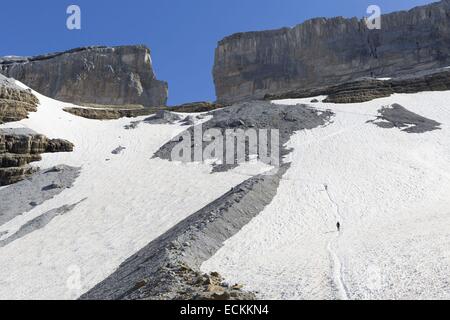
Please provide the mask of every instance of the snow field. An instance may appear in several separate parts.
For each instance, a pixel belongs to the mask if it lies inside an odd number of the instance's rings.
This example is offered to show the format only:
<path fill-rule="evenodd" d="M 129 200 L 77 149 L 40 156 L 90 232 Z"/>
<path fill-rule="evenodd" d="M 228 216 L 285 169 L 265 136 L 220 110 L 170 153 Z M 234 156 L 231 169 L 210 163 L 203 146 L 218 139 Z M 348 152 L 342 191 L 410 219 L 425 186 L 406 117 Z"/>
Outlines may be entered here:
<path fill-rule="evenodd" d="M 330 109 L 336 113 L 329 126 L 298 132 L 288 144 L 295 149 L 286 159 L 291 165 L 280 186 L 276 197 L 264 211 L 236 235 L 227 241 L 222 249 L 202 266 L 203 271 L 219 271 L 229 282 L 243 283 L 246 289 L 259 292 L 259 298 L 283 299 L 450 299 L 450 182 L 450 91 L 412 94 L 399 94 L 365 103 L 340 105 L 320 103 L 312 105 L 323 110 Z M 441 130 L 417 134 L 402 132 L 398 128 L 384 129 L 367 122 L 376 118 L 378 109 L 396 102 L 409 110 L 442 123 Z M 309 103 L 312 98 L 276 101 L 283 104 Z M 338 218 L 342 225 L 341 234 L 335 232 Z"/>

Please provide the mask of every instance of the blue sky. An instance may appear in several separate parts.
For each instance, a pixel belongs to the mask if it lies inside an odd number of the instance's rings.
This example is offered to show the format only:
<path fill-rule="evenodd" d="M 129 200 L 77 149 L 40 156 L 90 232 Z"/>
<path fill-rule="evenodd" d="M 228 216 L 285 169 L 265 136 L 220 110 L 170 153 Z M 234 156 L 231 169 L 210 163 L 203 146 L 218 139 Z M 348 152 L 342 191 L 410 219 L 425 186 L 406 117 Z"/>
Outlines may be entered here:
<path fill-rule="evenodd" d="M 368 5 L 378 4 L 385 13 L 433 2 L 429 0 L 259 0 L 132 0 L 123 1 L 115 0 L 75 0 L 71 1 L 59 0 L 24 0 L 3 2 L 0 23 L 2 34 L 0 55 L 32 55 L 64 50 L 80 46 L 95 45 L 145 44 L 151 48 L 154 65 L 158 78 L 169 82 L 169 104 L 173 105 L 186 102 L 215 99 L 212 71 L 214 52 L 217 42 L 225 36 L 238 32 L 270 29 L 294 25 L 312 17 L 353 16 L 361 17 L 365 16 Z M 80 5 L 82 12 L 82 31 L 69 31 L 66 27 L 66 9 L 71 4 Z"/>

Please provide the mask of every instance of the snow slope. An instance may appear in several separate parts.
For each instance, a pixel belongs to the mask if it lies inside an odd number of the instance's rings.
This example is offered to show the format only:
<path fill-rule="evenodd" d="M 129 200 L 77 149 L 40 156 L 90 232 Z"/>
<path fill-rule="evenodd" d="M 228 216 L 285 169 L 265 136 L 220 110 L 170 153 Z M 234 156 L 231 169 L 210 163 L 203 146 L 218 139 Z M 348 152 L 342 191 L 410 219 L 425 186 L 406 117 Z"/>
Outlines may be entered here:
<path fill-rule="evenodd" d="M 73 105 L 53 100 L 34 92 L 41 102 L 37 113 L 30 113 L 29 118 L 15 123 L 3 124 L 0 128 L 21 127 L 30 128 L 51 138 L 67 139 L 75 144 L 75 151 L 71 153 L 45 154 L 42 161 L 36 164 L 43 169 L 60 164 L 81 167 L 81 174 L 72 188 L 64 190 L 61 194 L 0 227 L 0 241 L 14 233 L 29 221 L 51 210 L 67 205 L 77 204 L 73 210 L 52 220 L 48 225 L 0 248 L 0 299 L 75 299 L 115 271 L 122 262 L 180 221 L 205 206 L 248 178 L 249 171 L 242 167 L 226 173 L 210 174 L 211 167 L 206 165 L 173 163 L 158 159 L 151 159 L 156 149 L 187 128 L 180 125 L 156 125 L 142 124 L 132 130 L 125 130 L 123 125 L 130 124 L 130 119 L 107 121 L 88 120 L 66 113 L 62 109 Z M 126 148 L 118 155 L 111 154 L 119 145 Z"/>
<path fill-rule="evenodd" d="M 317 102 L 314 107 L 333 110 L 336 114 L 331 125 L 311 130 L 298 132 L 289 143 L 295 150 L 285 159 L 293 164 L 286 174 L 272 203 L 236 235 L 228 240 L 223 248 L 202 266 L 203 271 L 218 271 L 231 283 L 243 283 L 247 290 L 256 290 L 261 298 L 278 299 L 450 299 L 450 91 L 409 94 L 399 94 L 365 103 L 338 105 Z M 417 134 L 403 132 L 397 128 L 387 129 L 366 122 L 376 118 L 378 108 L 397 103 L 411 111 L 442 123 L 441 130 Z M 309 99 L 277 101 L 283 104 L 309 103 Z M 336 233 L 336 224 L 339 220 L 343 231 Z"/>
<path fill-rule="evenodd" d="M 332 110 L 337 114 L 328 126 L 296 133 L 288 144 L 294 151 L 286 158 L 291 164 L 272 203 L 236 235 L 228 240 L 220 251 L 202 266 L 204 271 L 218 271 L 230 282 L 243 283 L 246 289 L 258 291 L 261 298 L 282 299 L 401 299 L 450 298 L 450 92 L 426 92 L 415 94 L 399 94 L 365 103 L 341 105 L 318 103 L 313 107 Z M 35 93 L 42 102 L 37 111 L 21 122 L 5 124 L 0 127 L 30 128 L 51 138 L 65 138 L 76 145 L 74 153 L 45 154 L 39 166 L 43 169 L 62 164 L 81 167 L 81 173 L 72 187 L 30 211 L 0 226 L 0 241 L 5 239 L 35 218 L 62 207 L 76 205 L 71 211 L 55 217 L 48 225 L 0 248 L 0 299 L 75 299 L 114 272 L 122 262 L 179 222 L 219 197 L 261 169 L 252 165 L 242 166 L 231 171 L 212 174 L 210 165 L 173 163 L 159 159 L 151 159 L 155 151 L 186 128 L 180 125 L 151 125 L 142 123 L 134 130 L 123 129 L 132 119 L 104 121 L 88 120 L 66 113 L 62 109 L 73 105 L 56 101 Z M 417 134 L 403 132 L 396 128 L 386 130 L 366 121 L 375 120 L 380 107 L 397 103 L 413 112 L 442 123 L 441 130 Z M 309 98 L 276 102 L 286 104 L 309 103 Z M 341 233 L 335 232 L 338 220 L 342 226 Z M 119 147 L 125 147 L 119 154 L 111 154 Z"/>

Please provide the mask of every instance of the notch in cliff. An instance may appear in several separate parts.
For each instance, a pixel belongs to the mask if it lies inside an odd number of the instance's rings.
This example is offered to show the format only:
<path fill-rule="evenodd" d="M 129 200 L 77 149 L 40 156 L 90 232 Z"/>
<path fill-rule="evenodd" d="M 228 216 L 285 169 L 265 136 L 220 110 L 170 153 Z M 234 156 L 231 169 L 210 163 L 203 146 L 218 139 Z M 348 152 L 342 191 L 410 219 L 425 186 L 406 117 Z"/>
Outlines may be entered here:
<path fill-rule="evenodd" d="M 307 21 L 294 27 L 268 31 L 240 33 L 227 37 L 219 42 L 215 55 L 215 62 L 213 72 L 218 103 L 231 103 L 242 100 L 261 99 L 268 94 L 278 94 L 289 90 L 306 89 L 317 87 L 334 85 L 364 77 L 393 77 L 450 66 L 450 0 L 438 2 L 404 11 L 382 15 L 382 30 L 368 30 L 364 21 L 356 18 L 346 19 L 341 17 L 333 18 L 318 18 Z"/>
<path fill-rule="evenodd" d="M 168 92 L 168 86 L 166 82 L 157 80 L 154 72 L 149 48 L 140 45 L 136 46 L 130 46 L 108 47 L 104 46 L 86 47 L 74 49 L 64 52 L 54 53 L 32 57 L 6 57 L 0 58 L 0 73 L 20 81 L 43 95 L 62 101 L 78 104 L 125 105 L 141 105 L 145 107 L 166 105 Z"/>

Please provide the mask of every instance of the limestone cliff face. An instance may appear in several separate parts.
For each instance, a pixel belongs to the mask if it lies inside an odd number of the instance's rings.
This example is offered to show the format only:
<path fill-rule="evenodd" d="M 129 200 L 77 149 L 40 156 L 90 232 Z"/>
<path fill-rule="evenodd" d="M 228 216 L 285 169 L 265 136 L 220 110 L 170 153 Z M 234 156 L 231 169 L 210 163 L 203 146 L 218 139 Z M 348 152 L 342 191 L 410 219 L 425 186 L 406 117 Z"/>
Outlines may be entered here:
<path fill-rule="evenodd" d="M 36 171 L 36 169 L 28 165 L 29 163 L 41 160 L 41 153 L 68 152 L 73 151 L 74 145 L 68 141 L 61 139 L 49 139 L 45 136 L 26 129 L 0 129 L 0 186 L 11 184 L 20 181 Z"/>
<path fill-rule="evenodd" d="M 7 122 L 18 121 L 27 118 L 29 112 L 34 112 L 37 110 L 38 100 L 29 90 L 22 89 L 15 84 L 14 80 L 7 78 L 0 74 L 0 124 Z"/>
<path fill-rule="evenodd" d="M 215 63 L 213 71 L 218 102 L 227 103 L 249 99 L 261 99 L 267 94 L 274 94 L 291 89 L 308 88 L 335 84 L 365 76 L 385 77 L 442 67 L 450 66 L 450 0 L 444 0 L 439 2 L 405 11 L 382 15 L 382 30 L 369 30 L 364 21 L 356 18 L 346 19 L 341 17 L 329 19 L 319 18 L 307 21 L 295 27 L 269 31 L 241 33 L 230 36 L 219 42 L 215 55 Z"/>
<path fill-rule="evenodd" d="M 17 182 L 34 173 L 38 169 L 29 165 L 29 163 L 41 160 L 41 153 L 69 152 L 73 151 L 74 146 L 71 142 L 61 139 L 50 139 L 45 136 L 28 129 L 12 128 L 8 129 L 0 128 L 0 187 Z M 28 117 L 28 113 L 37 111 L 39 100 L 33 95 L 29 89 L 23 89 L 16 85 L 14 80 L 0 75 L 0 124 L 8 122 L 19 121 Z"/>
<path fill-rule="evenodd" d="M 0 58 L 0 73 L 20 81 L 38 92 L 55 99 L 78 104 L 92 104 L 123 105 L 136 104 L 146 106 L 158 106 L 166 104 L 168 90 L 166 82 L 157 80 L 152 67 L 152 63 L 149 49 L 144 46 L 122 46 L 120 47 L 88 47 L 75 49 L 65 52 L 33 57 L 8 57 Z"/>

